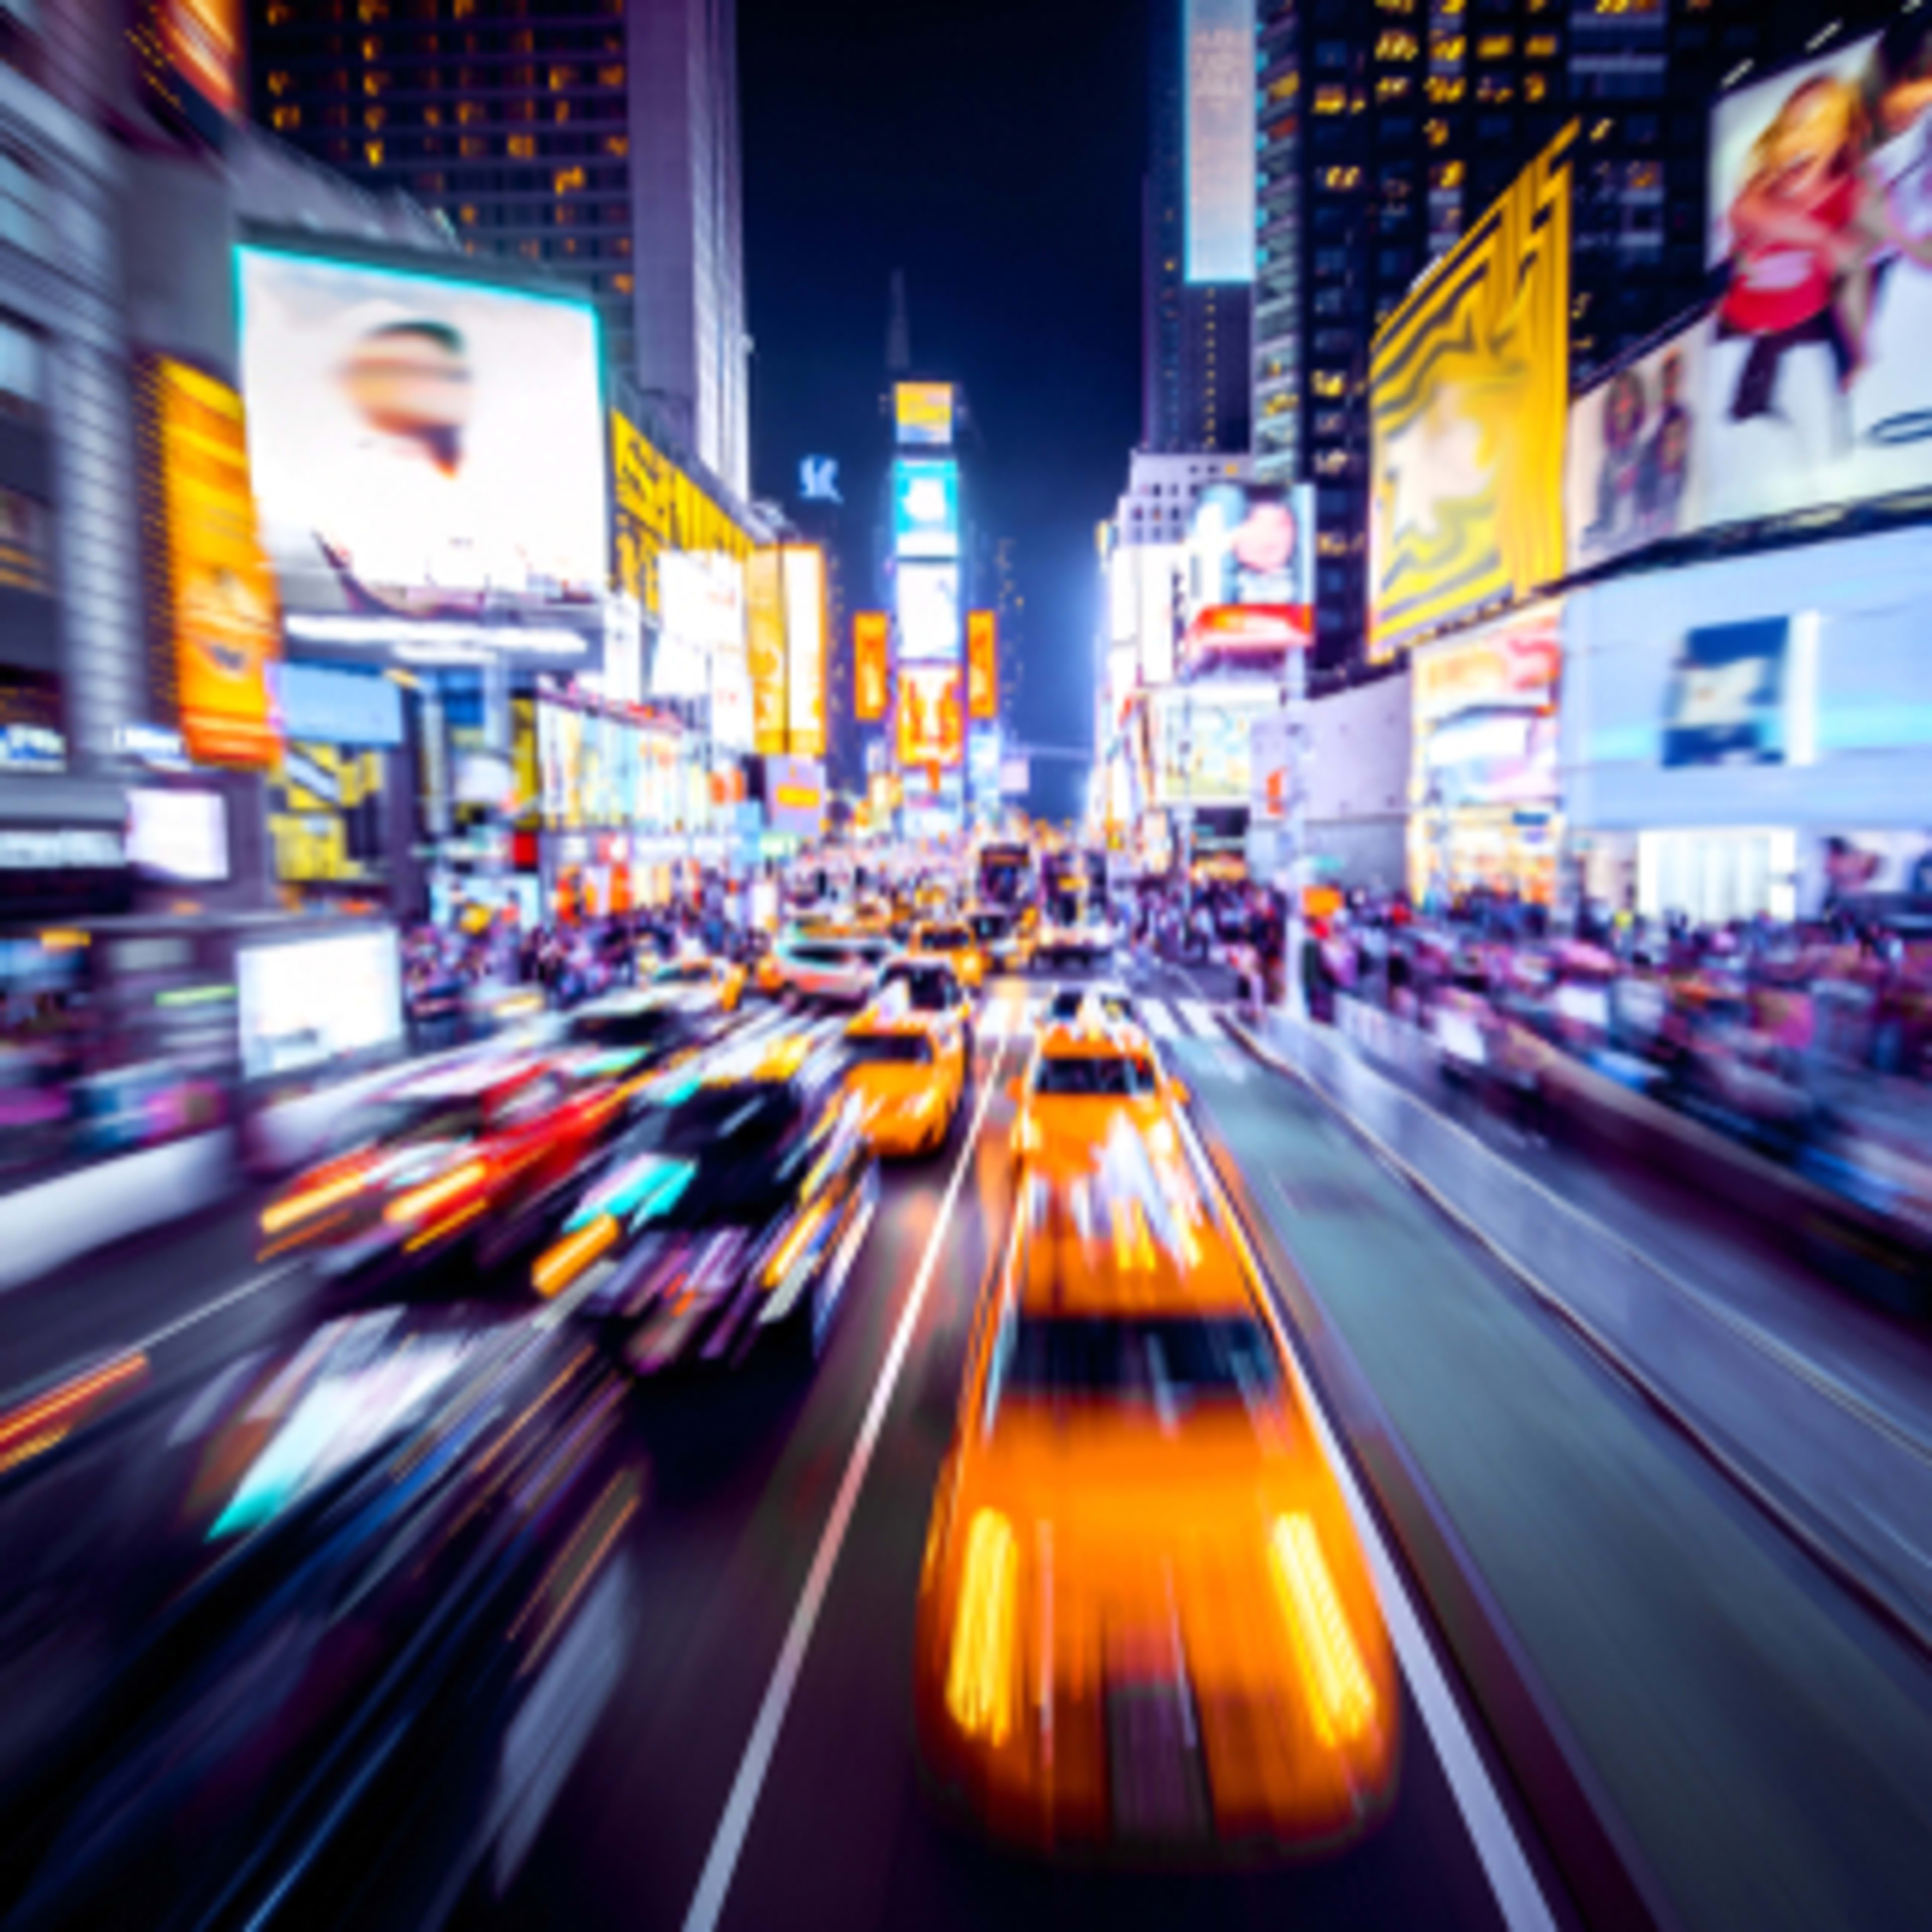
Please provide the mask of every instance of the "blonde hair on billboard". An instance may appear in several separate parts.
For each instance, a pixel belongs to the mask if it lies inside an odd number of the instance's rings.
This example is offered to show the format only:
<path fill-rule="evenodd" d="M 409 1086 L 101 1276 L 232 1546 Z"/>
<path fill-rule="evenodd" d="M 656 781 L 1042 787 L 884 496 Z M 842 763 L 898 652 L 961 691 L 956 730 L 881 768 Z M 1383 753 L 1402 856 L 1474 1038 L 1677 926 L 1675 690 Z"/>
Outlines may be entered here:
<path fill-rule="evenodd" d="M 1859 152 L 1866 144 L 1869 125 L 1862 97 L 1856 86 L 1827 74 L 1810 78 L 1792 92 L 1752 145 L 1748 173 L 1754 182 L 1780 172 L 1792 166 L 1843 151 Z"/>

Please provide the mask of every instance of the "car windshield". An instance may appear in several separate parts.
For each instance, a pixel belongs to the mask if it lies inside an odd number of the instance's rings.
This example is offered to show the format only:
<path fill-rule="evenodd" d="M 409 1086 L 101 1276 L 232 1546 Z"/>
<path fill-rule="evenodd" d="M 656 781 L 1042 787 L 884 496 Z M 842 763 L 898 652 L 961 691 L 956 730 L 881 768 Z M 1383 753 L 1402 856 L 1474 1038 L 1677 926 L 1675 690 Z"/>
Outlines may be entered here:
<path fill-rule="evenodd" d="M 972 944 L 971 934 L 964 926 L 930 926 L 922 932 L 921 944 L 924 949 L 933 951 L 963 950 Z"/>
<path fill-rule="evenodd" d="M 939 1012 L 947 1011 L 954 1003 L 953 988 L 950 973 L 944 970 L 922 971 L 915 968 L 898 968 L 890 969 L 884 978 L 885 986 L 904 986 L 910 1005 L 916 1011 Z"/>
<path fill-rule="evenodd" d="M 1268 1336 L 1260 1322 L 1247 1315 L 1123 1317 L 1018 1315 L 1011 1320 L 1002 1339 L 998 1375 L 1000 1396 L 1057 1402 L 1090 1400 L 1178 1408 L 1202 1401 L 1238 1397 L 1252 1403 L 1272 1395 L 1279 1384 L 1279 1370 Z"/>
<path fill-rule="evenodd" d="M 481 1104 L 474 1098 L 442 1096 L 398 1097 L 356 1106 L 338 1125 L 329 1137 L 329 1151 L 338 1154 L 376 1142 L 392 1148 L 470 1139 L 482 1132 Z"/>
<path fill-rule="evenodd" d="M 772 1084 L 736 1084 L 699 1088 L 668 1103 L 647 1103 L 623 1142 L 624 1152 L 659 1152 L 693 1154 L 713 1153 L 728 1147 L 734 1159 L 747 1149 L 775 1139 L 789 1125 L 796 1112 L 795 1102 L 784 1087 Z"/>
<path fill-rule="evenodd" d="M 1151 1095 L 1156 1090 L 1154 1070 L 1150 1063 L 1126 1054 L 1083 1054 L 1042 1058 L 1035 1072 L 1033 1091 L 1044 1096 L 1136 1097 Z"/>
<path fill-rule="evenodd" d="M 930 1063 L 933 1058 L 931 1041 L 922 1034 L 904 1033 L 863 1034 L 848 1038 L 848 1045 L 852 1063 L 857 1064 Z"/>

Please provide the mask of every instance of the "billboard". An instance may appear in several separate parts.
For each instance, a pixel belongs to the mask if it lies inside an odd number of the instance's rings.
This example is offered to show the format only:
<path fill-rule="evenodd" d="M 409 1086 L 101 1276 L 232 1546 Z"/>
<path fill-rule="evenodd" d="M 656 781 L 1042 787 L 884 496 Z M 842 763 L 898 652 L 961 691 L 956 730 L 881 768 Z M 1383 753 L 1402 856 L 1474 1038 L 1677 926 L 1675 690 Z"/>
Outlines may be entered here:
<path fill-rule="evenodd" d="M 988 722 L 997 718 L 998 706 L 998 614 L 992 610 L 969 612 L 967 622 L 968 698 L 969 716 L 975 722 Z"/>
<path fill-rule="evenodd" d="M 1708 153 L 1709 261 L 1724 287 L 1711 324 L 1703 438 L 1704 508 L 1709 521 L 1730 522 L 1922 488 L 1932 478 L 1932 162 L 1925 145 L 1932 118 L 1932 25 L 1907 14 L 1882 37 L 1869 37 L 1720 99 L 1712 110 Z"/>
<path fill-rule="evenodd" d="M 1177 587 L 1184 574 L 1186 552 L 1178 544 L 1139 545 L 1128 553 L 1137 558 L 1138 618 L 1141 681 L 1150 687 L 1172 684 L 1176 675 Z"/>
<path fill-rule="evenodd" d="M 1414 656 L 1412 685 L 1413 802 L 1454 808 L 1467 806 L 1553 806 L 1559 792 L 1558 694 L 1562 658 L 1561 606 L 1551 603 L 1514 614 L 1495 625 L 1430 646 Z"/>
<path fill-rule="evenodd" d="M 243 408 L 239 398 L 224 384 L 170 359 L 156 358 L 145 369 L 146 416 L 152 426 L 158 527 L 154 532 L 158 606 L 153 613 L 165 684 L 172 691 L 182 736 L 192 756 L 202 763 L 254 766 L 271 765 L 279 754 L 280 736 L 270 680 L 280 652 L 274 584 L 258 541 Z"/>
<path fill-rule="evenodd" d="M 1255 22 L 1253 0 L 1184 0 L 1183 22 L 1184 64 L 1185 279 L 1191 284 L 1249 283 L 1253 279 L 1256 246 Z"/>
<path fill-rule="evenodd" d="M 1278 711 L 1281 698 L 1274 683 L 1260 682 L 1154 692 L 1149 699 L 1152 746 L 1154 801 L 1156 805 L 1246 805 L 1250 800 L 1251 732 L 1255 718 Z"/>
<path fill-rule="evenodd" d="M 1711 766 L 1780 764 L 1786 761 L 1786 670 L 1792 627 L 1790 618 L 1784 616 L 1695 627 L 1685 632 L 1672 674 L 1665 703 L 1660 762 L 1665 769 Z"/>
<path fill-rule="evenodd" d="M 890 622 L 886 613 L 869 611 L 856 613 L 854 617 L 854 715 L 860 722 L 874 722 L 884 718 L 889 691 Z"/>
<path fill-rule="evenodd" d="M 958 662 L 962 651 L 959 572 L 954 564 L 901 564 L 897 571 L 896 596 L 898 625 L 898 647 L 901 662 Z"/>
<path fill-rule="evenodd" d="M 955 768 L 962 762 L 964 736 L 961 671 L 956 667 L 932 664 L 902 664 L 898 675 L 897 732 L 898 761 L 902 767 L 923 766 Z"/>
<path fill-rule="evenodd" d="M 256 500 L 286 609 L 358 618 L 530 620 L 571 604 L 592 607 L 606 581 L 606 499 L 598 323 L 591 304 L 458 278 L 246 245 L 237 250 L 242 386 L 249 399 L 248 448 Z"/>
<path fill-rule="evenodd" d="M 953 439 L 955 407 L 953 386 L 944 382 L 904 382 L 895 384 L 894 397 L 896 441 L 902 446 L 950 447 Z"/>
<path fill-rule="evenodd" d="M 1187 556 L 1190 612 L 1216 605 L 1246 604 L 1286 608 L 1310 613 L 1313 601 L 1314 502 L 1312 486 L 1253 483 L 1226 480 L 1208 484 L 1198 496 L 1191 518 Z"/>
<path fill-rule="evenodd" d="M 1442 258 L 1376 336 L 1370 356 L 1370 658 L 1385 662 L 1421 634 L 1493 601 L 1521 598 L 1562 574 L 1564 452 L 1568 419 L 1570 168 L 1576 128 L 1573 122 L 1529 165 L 1450 253 Z"/>
<path fill-rule="evenodd" d="M 949 458 L 901 458 L 893 464 L 892 515 L 895 554 L 901 558 L 954 559 L 959 554 L 958 470 L 956 464 Z"/>
<path fill-rule="evenodd" d="M 751 537 L 734 516 L 622 413 L 614 412 L 610 422 L 616 582 L 653 620 L 662 616 L 662 561 L 666 554 L 678 551 L 718 554 L 743 562 L 753 549 Z"/>
<path fill-rule="evenodd" d="M 1569 566 L 1577 571 L 1614 559 L 1652 542 L 1687 533 L 1701 526 L 1700 418 L 1704 412 L 1702 328 L 1685 330 L 1580 396 L 1571 407 L 1567 470 Z"/>
<path fill-rule="evenodd" d="M 787 695 L 785 712 L 789 752 L 797 757 L 823 758 L 826 742 L 826 577 L 824 553 L 813 546 L 786 545 L 779 550 L 783 584 Z"/>
<path fill-rule="evenodd" d="M 770 831 L 806 840 L 817 839 L 823 834 L 825 797 L 824 766 L 817 759 L 786 756 L 767 758 L 764 768 L 766 816 Z"/>
<path fill-rule="evenodd" d="M 754 552 L 746 564 L 748 661 L 752 688 L 752 732 L 754 750 L 765 755 L 782 754 L 787 748 L 788 734 L 787 654 L 784 602 L 779 551 L 766 548 Z"/>
<path fill-rule="evenodd" d="M 212 141 L 220 142 L 224 128 L 241 112 L 242 0 L 141 0 L 134 14 L 132 40 L 148 96 L 164 112 Z"/>

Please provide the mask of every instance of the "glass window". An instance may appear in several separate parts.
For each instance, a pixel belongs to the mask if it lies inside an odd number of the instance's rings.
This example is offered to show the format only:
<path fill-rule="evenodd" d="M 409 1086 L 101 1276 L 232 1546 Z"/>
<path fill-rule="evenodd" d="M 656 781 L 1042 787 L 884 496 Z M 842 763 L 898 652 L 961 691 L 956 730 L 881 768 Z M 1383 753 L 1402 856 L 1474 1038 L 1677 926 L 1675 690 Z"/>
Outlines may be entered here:
<path fill-rule="evenodd" d="M 1134 1097 L 1153 1094 L 1156 1088 L 1151 1064 L 1131 1056 L 1089 1054 L 1042 1058 L 1036 1068 L 1033 1091 L 1044 1096 L 1076 1097 Z"/>
<path fill-rule="evenodd" d="M 0 490 L 0 586 L 42 592 L 52 588 L 50 515 L 44 505 L 16 491 Z"/>
<path fill-rule="evenodd" d="M 16 414 L 34 414 L 45 400 L 45 358 L 43 340 L 37 332 L 9 317 L 0 314 L 0 410 Z"/>
<path fill-rule="evenodd" d="M 22 248 L 38 250 L 45 247 L 46 204 L 45 186 L 18 155 L 0 148 L 0 239 Z"/>
<path fill-rule="evenodd" d="M 1203 1400 L 1263 1400 L 1278 1386 L 1279 1373 L 1268 1337 L 1258 1322 L 1239 1316 L 1208 1318 L 1182 1316 L 1138 1319 L 1020 1315 L 1012 1320 L 1000 1380 L 1004 1395 L 1060 1400 L 1101 1399 L 1179 1409 Z"/>

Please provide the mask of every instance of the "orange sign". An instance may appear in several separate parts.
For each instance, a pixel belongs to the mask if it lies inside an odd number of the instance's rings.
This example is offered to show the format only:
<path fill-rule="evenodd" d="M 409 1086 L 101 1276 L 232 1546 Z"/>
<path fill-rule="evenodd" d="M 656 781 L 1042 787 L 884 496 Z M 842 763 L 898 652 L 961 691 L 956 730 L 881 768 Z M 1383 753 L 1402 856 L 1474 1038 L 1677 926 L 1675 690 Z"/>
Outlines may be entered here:
<path fill-rule="evenodd" d="M 969 715 L 976 722 L 993 722 L 998 716 L 998 670 L 997 614 L 991 610 L 976 610 L 968 613 L 967 631 Z"/>
<path fill-rule="evenodd" d="M 268 682 L 268 666 L 280 658 L 278 615 L 273 578 L 259 543 L 248 466 L 243 404 L 234 390 L 176 362 L 158 358 L 150 366 L 161 524 L 159 536 L 166 586 L 163 618 L 169 636 L 179 728 L 190 754 L 203 764 L 268 766 L 279 758 L 280 736 Z"/>
<path fill-rule="evenodd" d="M 898 677 L 897 734 L 898 759 L 902 767 L 957 768 L 964 754 L 964 723 L 961 672 L 956 666 L 911 662 L 901 664 Z"/>
<path fill-rule="evenodd" d="M 787 657 L 784 590 L 778 551 L 763 548 L 753 553 L 746 561 L 748 662 L 752 688 L 754 749 L 760 754 L 784 754 L 788 746 Z"/>
<path fill-rule="evenodd" d="M 854 620 L 854 706 L 856 718 L 864 722 L 877 722 L 884 717 L 888 697 L 889 619 L 884 612 L 866 611 L 856 614 Z"/>

